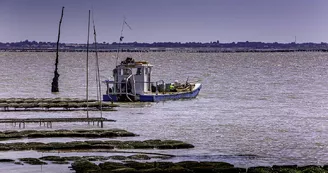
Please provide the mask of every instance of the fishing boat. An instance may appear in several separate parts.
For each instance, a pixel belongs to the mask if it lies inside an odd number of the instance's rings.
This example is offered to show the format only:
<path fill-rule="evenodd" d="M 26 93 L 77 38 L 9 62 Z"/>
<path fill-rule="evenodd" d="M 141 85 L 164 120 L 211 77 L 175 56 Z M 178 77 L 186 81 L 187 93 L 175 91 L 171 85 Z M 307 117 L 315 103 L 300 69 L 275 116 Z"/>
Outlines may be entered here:
<path fill-rule="evenodd" d="M 195 98 L 198 94 L 202 86 L 201 83 L 194 83 L 190 82 L 180 83 L 177 81 L 166 83 L 165 81 L 161 80 L 153 82 L 151 79 L 153 65 L 152 65 L 145 61 L 136 61 L 132 58 L 128 57 L 118 65 L 116 67 L 113 71 L 114 80 L 111 81 L 109 80 L 104 81 L 107 87 L 106 94 L 103 95 L 103 101 L 122 102 L 156 102 L 168 100 L 184 99 Z"/>

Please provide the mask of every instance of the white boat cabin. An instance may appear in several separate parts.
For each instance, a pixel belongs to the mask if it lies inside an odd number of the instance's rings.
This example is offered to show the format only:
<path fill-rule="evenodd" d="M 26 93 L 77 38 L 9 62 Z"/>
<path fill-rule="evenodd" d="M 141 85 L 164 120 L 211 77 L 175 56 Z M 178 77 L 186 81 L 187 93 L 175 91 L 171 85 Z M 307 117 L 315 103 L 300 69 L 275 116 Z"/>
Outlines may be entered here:
<path fill-rule="evenodd" d="M 113 70 L 114 82 L 113 92 L 117 94 L 124 94 L 128 93 L 134 96 L 137 95 L 143 95 L 144 93 L 151 92 L 151 79 L 152 65 L 145 61 L 139 61 L 135 62 L 133 59 L 128 57 L 126 60 L 122 61 L 120 65 L 116 66 L 117 67 Z"/>

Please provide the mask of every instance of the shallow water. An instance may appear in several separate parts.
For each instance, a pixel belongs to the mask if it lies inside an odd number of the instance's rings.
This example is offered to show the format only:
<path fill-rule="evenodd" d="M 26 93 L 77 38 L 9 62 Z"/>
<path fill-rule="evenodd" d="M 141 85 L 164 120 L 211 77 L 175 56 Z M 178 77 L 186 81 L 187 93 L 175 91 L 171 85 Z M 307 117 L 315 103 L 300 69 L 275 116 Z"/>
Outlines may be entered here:
<path fill-rule="evenodd" d="M 178 155 L 174 161 L 187 160 L 200 160 L 225 161 L 243 167 L 279 164 L 295 164 L 302 165 L 317 164 L 322 165 L 328 163 L 328 96 L 328 54 L 318 52 L 268 53 L 188 53 L 164 52 L 166 53 L 143 53 L 121 54 L 121 57 L 131 56 L 137 60 L 146 60 L 154 65 L 153 81 L 161 79 L 168 81 L 178 80 L 183 83 L 189 76 L 189 81 L 202 81 L 203 87 L 197 99 L 187 100 L 169 101 L 157 103 L 141 103 L 123 104 L 114 112 L 104 112 L 103 117 L 117 120 L 117 122 L 106 123 L 105 128 L 122 128 L 140 135 L 136 140 L 155 139 L 170 139 L 181 140 L 195 145 L 195 149 L 185 150 L 166 150 L 161 152 Z M 50 92 L 54 68 L 55 53 L 16 53 L 0 52 L 0 98 L 19 97 L 70 97 L 85 98 L 85 53 L 61 53 L 59 63 L 60 82 L 60 93 L 55 95 Z M 86 112 L 0 112 L 1 117 L 5 118 L 14 117 L 24 118 L 31 117 L 86 117 Z M 100 53 L 101 75 L 103 80 L 110 78 L 111 70 L 115 65 L 114 53 Z M 97 126 L 89 125 L 82 123 L 53 123 L 53 129 L 97 128 Z M 90 68 L 90 95 L 96 99 L 95 66 L 92 58 Z M 0 130 L 20 129 L 10 124 L 0 124 Z M 28 124 L 26 129 L 46 129 L 46 127 L 35 124 Z M 100 116 L 99 112 L 90 112 L 91 116 Z M 41 139 L 46 142 L 54 140 Z"/>

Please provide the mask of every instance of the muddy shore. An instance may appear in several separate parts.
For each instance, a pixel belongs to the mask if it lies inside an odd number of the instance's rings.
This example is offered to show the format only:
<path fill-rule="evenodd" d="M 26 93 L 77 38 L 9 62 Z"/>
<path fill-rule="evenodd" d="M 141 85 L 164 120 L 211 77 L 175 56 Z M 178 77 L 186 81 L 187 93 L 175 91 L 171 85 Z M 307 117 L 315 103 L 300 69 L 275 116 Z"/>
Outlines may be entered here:
<path fill-rule="evenodd" d="M 76 152 L 83 151 L 92 152 L 99 151 L 107 153 L 106 156 L 97 155 L 89 156 L 54 156 L 50 155 L 37 158 L 32 157 L 12 159 L 4 158 L 0 158 L 0 163 L 10 163 L 18 165 L 38 165 L 59 164 L 64 165 L 78 173 L 103 173 L 107 172 L 126 173 L 178 173 L 182 172 L 199 173 L 282 173 L 320 173 L 328 172 L 328 165 L 311 165 L 307 166 L 287 165 L 262 166 L 245 168 L 236 167 L 229 163 L 217 161 L 209 162 L 186 161 L 178 162 L 171 162 L 167 160 L 176 156 L 172 155 L 167 155 L 159 153 L 146 153 L 138 152 L 139 149 L 152 151 L 155 149 L 165 150 L 178 149 L 190 149 L 195 147 L 185 142 L 176 140 L 161 140 L 155 139 L 140 141 L 123 141 L 117 140 L 117 137 L 133 137 L 138 135 L 128 131 L 119 129 L 98 129 L 96 130 L 36 130 L 14 131 L 0 131 L 0 140 L 6 141 L 0 144 L 0 151 L 13 151 L 34 150 L 43 152 L 48 151 L 55 151 Z M 25 143 L 21 142 L 9 143 L 5 142 L 15 139 L 30 138 L 73 138 L 75 137 L 90 138 L 93 140 L 85 141 L 57 142 L 44 143 L 38 142 L 29 142 Z M 118 149 L 124 155 L 110 154 Z M 106 138 L 110 139 L 115 137 L 115 140 L 97 140 L 97 138 Z M 124 152 L 129 150 L 134 152 Z"/>
<path fill-rule="evenodd" d="M 235 167 L 231 164 L 223 162 L 204 162 L 186 161 L 174 163 L 170 162 L 140 162 L 130 161 L 122 163 L 112 162 L 106 162 L 98 164 L 93 163 L 89 161 L 84 160 L 80 160 L 71 164 L 72 168 L 77 173 L 105 172 L 128 173 L 324 173 L 328 171 L 328 166 L 315 166 L 315 165 L 299 167 L 296 165 L 275 165 L 271 167 L 259 167 L 241 168 Z"/>

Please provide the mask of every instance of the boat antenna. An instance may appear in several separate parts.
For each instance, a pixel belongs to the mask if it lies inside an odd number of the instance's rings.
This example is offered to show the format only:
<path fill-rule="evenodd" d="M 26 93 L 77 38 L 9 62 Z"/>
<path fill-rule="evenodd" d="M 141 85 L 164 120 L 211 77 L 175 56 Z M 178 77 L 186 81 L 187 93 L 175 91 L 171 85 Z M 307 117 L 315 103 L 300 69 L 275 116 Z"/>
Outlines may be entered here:
<path fill-rule="evenodd" d="M 186 81 L 186 85 L 187 85 L 189 80 L 189 76 L 188 76 Z"/>
<path fill-rule="evenodd" d="M 88 27 L 87 42 L 87 50 L 86 65 L 86 93 L 87 109 L 87 118 L 89 118 L 89 114 L 88 110 L 89 104 L 88 102 L 89 98 L 89 94 L 88 90 L 89 80 L 88 82 L 89 78 L 89 74 L 88 76 L 89 70 L 89 64 L 88 66 L 89 62 L 88 63 L 89 59 L 89 39 L 90 35 L 89 37 L 90 33 L 90 11 L 89 9 L 88 20 Z"/>
<path fill-rule="evenodd" d="M 296 37 L 295 35 L 295 39 L 294 43 L 296 44 Z"/>
<path fill-rule="evenodd" d="M 99 63 L 98 53 L 97 46 L 96 33 L 96 29 L 94 19 L 94 15 L 92 14 L 93 25 L 94 33 L 94 40 L 95 48 L 96 64 L 96 75 L 97 91 L 97 100 L 99 101 L 100 105 L 100 109 L 101 119 L 102 117 L 102 99 L 100 98 L 101 94 L 100 76 Z M 101 127 L 103 127 L 102 120 L 101 122 Z"/>
<path fill-rule="evenodd" d="M 119 52 L 121 45 L 121 44 L 124 38 L 123 33 L 125 24 L 131 31 L 133 29 L 128 25 L 126 21 L 126 17 L 124 16 L 122 25 L 121 32 L 119 40 L 119 43 L 116 56 L 116 65 L 117 67 L 117 63 L 119 58 L 118 54 L 119 56 Z"/>

